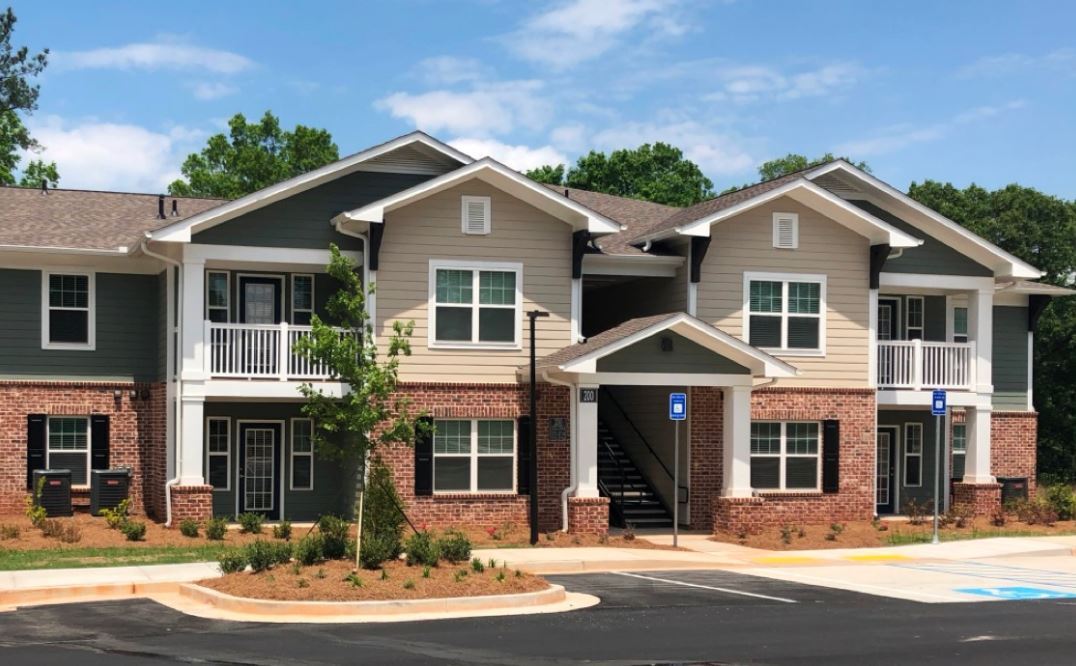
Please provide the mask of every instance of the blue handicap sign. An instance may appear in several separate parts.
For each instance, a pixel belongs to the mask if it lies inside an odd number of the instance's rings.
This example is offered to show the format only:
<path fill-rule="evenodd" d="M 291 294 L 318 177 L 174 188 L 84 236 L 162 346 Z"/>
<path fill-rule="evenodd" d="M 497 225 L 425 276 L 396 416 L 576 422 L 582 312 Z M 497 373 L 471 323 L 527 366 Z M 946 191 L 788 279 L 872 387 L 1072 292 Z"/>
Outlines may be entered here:
<path fill-rule="evenodd" d="M 669 419 L 676 421 L 686 420 L 687 416 L 687 395 L 684 393 L 671 393 L 669 396 Z"/>
<path fill-rule="evenodd" d="M 1032 600 L 1076 598 L 1076 592 L 1069 592 L 1030 587 L 1018 587 L 957 588 L 953 591 L 962 593 L 993 598 L 1001 600 Z"/>
<path fill-rule="evenodd" d="M 931 414 L 934 416 L 943 416 L 946 414 L 947 402 L 947 393 L 943 390 L 934 390 L 932 394 Z"/>

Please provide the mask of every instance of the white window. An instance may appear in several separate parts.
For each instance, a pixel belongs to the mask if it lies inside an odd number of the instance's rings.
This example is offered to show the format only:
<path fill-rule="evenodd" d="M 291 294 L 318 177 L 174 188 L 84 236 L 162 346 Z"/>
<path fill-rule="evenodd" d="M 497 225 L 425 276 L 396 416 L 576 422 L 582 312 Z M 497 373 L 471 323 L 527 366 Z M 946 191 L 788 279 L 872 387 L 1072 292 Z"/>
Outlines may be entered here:
<path fill-rule="evenodd" d="M 67 469 L 71 471 L 71 482 L 73 486 L 84 486 L 89 484 L 89 471 L 91 467 L 90 426 L 88 417 L 49 416 L 47 422 L 47 441 L 46 464 L 47 469 Z"/>
<path fill-rule="evenodd" d="M 482 196 L 461 196 L 461 203 L 462 230 L 464 234 L 485 235 L 491 233 L 491 198 Z"/>
<path fill-rule="evenodd" d="M 952 452 L 953 456 L 951 477 L 954 479 L 961 479 L 964 475 L 966 467 L 967 436 L 965 424 L 954 424 L 952 427 Z"/>
<path fill-rule="evenodd" d="M 746 273 L 744 292 L 744 334 L 749 344 L 772 352 L 790 355 L 825 355 L 826 277 L 821 275 Z"/>
<path fill-rule="evenodd" d="M 314 490 L 314 460 L 313 421 L 308 418 L 296 418 L 291 420 L 291 439 L 290 490 Z"/>
<path fill-rule="evenodd" d="M 299 325 L 310 325 L 314 308 L 314 276 L 310 274 L 293 274 L 291 289 L 292 323 Z"/>
<path fill-rule="evenodd" d="M 964 343 L 968 342 L 968 307 L 953 307 L 953 342 Z"/>
<path fill-rule="evenodd" d="M 95 273 L 74 273 L 42 271 L 42 349 L 94 350 L 95 346 Z"/>
<path fill-rule="evenodd" d="M 206 451 L 207 459 L 206 480 L 208 484 L 213 486 L 214 491 L 230 491 L 230 462 L 231 456 L 230 419 L 225 417 L 211 417 L 207 419 L 206 442 Z"/>
<path fill-rule="evenodd" d="M 794 249 L 798 248 L 798 214 L 794 213 L 785 213 L 775 212 L 773 215 L 773 247 L 781 249 Z"/>
<path fill-rule="evenodd" d="M 512 492 L 515 487 L 515 455 L 516 443 L 515 422 L 511 420 L 438 420 L 434 424 L 434 492 Z"/>
<path fill-rule="evenodd" d="M 919 423 L 906 423 L 904 429 L 904 466 L 903 485 L 910 487 L 920 487 L 922 483 L 923 426 Z"/>
<path fill-rule="evenodd" d="M 760 490 L 818 490 L 820 474 L 819 454 L 820 446 L 820 425 L 816 422 L 752 422 L 751 427 L 751 486 Z"/>
<path fill-rule="evenodd" d="M 430 347 L 451 347 L 519 348 L 521 343 L 521 292 L 522 264 L 480 263 L 467 263 L 443 261 L 430 261 L 428 342 Z"/>
<path fill-rule="evenodd" d="M 925 301 L 923 296 L 908 296 L 906 310 L 906 339 L 910 340 L 923 339 L 924 335 L 925 317 Z"/>
<path fill-rule="evenodd" d="M 209 321 L 217 323 L 228 323 L 230 316 L 230 274 L 225 271 L 207 271 L 206 276 L 206 299 L 207 317 Z"/>

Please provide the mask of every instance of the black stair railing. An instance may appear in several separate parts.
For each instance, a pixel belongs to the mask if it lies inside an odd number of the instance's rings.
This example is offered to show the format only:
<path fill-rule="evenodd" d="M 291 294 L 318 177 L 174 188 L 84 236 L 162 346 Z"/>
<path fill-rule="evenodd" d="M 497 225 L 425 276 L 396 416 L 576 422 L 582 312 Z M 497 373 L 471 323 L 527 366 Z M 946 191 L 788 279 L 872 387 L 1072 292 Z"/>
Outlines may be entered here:
<path fill-rule="evenodd" d="M 601 389 L 602 393 L 608 398 L 610 403 L 614 406 L 621 417 L 629 426 L 639 441 L 643 444 L 650 455 L 661 467 L 670 482 L 674 479 L 672 472 L 656 452 L 643 434 L 635 424 L 616 398 L 604 385 Z M 677 485 L 678 494 L 683 498 L 679 500 L 683 503 L 688 502 L 690 489 L 684 485 Z"/>

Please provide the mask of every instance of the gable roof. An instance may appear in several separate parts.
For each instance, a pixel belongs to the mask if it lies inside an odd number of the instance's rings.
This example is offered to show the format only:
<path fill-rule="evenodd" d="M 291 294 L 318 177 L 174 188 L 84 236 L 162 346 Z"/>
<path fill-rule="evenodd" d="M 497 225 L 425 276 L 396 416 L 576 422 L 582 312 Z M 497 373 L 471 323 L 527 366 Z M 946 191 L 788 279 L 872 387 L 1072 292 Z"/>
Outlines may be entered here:
<path fill-rule="evenodd" d="M 192 233 L 211 227 L 249 212 L 359 170 L 369 163 L 371 170 L 385 170 L 393 160 L 386 159 L 389 153 L 403 150 L 409 160 L 416 150 L 444 163 L 447 170 L 450 164 L 463 165 L 473 162 L 472 158 L 421 131 L 415 131 L 351 155 L 330 164 L 257 191 L 229 202 L 216 208 L 164 227 L 153 232 L 150 240 L 189 242 Z"/>

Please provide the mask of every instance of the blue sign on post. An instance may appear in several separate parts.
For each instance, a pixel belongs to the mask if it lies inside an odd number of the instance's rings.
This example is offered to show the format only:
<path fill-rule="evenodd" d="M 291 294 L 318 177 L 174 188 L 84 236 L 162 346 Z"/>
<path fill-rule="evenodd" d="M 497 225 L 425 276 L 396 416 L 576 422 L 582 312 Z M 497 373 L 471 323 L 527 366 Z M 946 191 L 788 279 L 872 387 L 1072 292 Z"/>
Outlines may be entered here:
<path fill-rule="evenodd" d="M 943 390 L 934 390 L 932 394 L 932 399 L 931 414 L 934 416 L 943 416 L 946 414 L 947 406 L 947 393 Z"/>
<path fill-rule="evenodd" d="M 684 393 L 671 393 L 669 397 L 669 419 L 676 421 L 686 420 L 687 416 L 687 395 Z"/>

